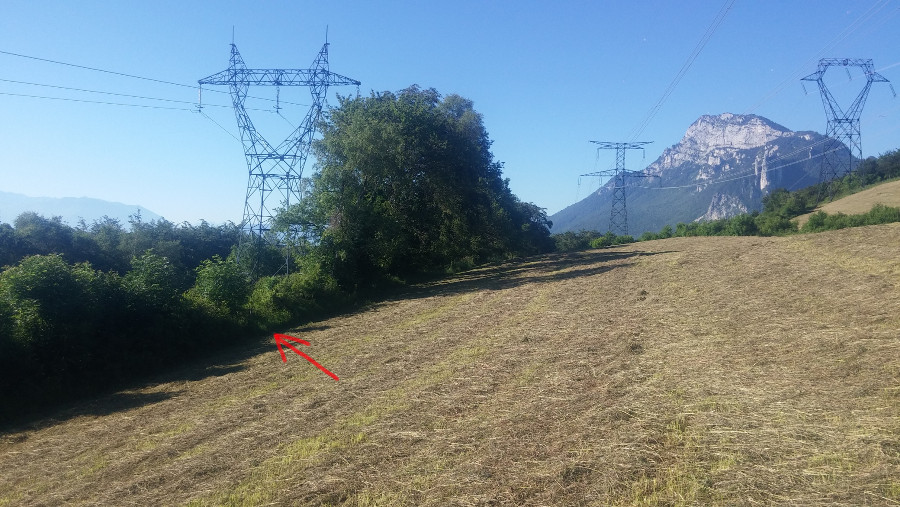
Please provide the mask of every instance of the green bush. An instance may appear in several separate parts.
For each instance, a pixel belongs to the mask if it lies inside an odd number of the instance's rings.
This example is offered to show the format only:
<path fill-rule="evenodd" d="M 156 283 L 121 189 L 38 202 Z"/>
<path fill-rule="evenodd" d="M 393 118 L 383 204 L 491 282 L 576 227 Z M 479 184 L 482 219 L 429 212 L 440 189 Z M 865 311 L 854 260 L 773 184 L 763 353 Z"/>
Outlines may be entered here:
<path fill-rule="evenodd" d="M 880 203 L 874 205 L 872 209 L 866 214 L 866 225 L 874 225 L 898 222 L 900 222 L 900 207 L 890 207 Z"/>
<path fill-rule="evenodd" d="M 143 312 L 164 312 L 171 311 L 178 303 L 182 291 L 179 274 L 167 257 L 156 255 L 151 248 L 139 257 L 134 257 L 131 262 L 131 270 L 124 276 L 124 285 L 131 295 L 131 299 L 135 302 L 134 310 L 140 308 Z"/>
<path fill-rule="evenodd" d="M 281 280 L 281 277 L 270 276 L 261 278 L 255 283 L 247 303 L 251 315 L 262 328 L 267 328 L 271 326 L 281 326 L 290 322 L 292 318 L 291 312 L 289 308 L 285 307 L 276 295 L 276 288 Z"/>
<path fill-rule="evenodd" d="M 252 288 L 249 278 L 244 272 L 231 258 L 224 260 L 216 254 L 212 259 L 204 260 L 196 270 L 196 280 L 194 286 L 185 294 L 189 299 L 222 314 L 236 317 L 244 307 L 251 293 Z"/>
<path fill-rule="evenodd" d="M 591 243 L 595 240 L 604 236 L 597 231 L 592 231 L 582 230 L 577 232 L 571 231 L 553 235 L 552 238 L 555 244 L 555 251 L 560 252 L 571 252 L 585 250 L 592 248 Z"/>
<path fill-rule="evenodd" d="M 593 248 L 601 248 L 629 243 L 634 243 L 634 238 L 629 235 L 616 235 L 611 232 L 607 232 L 604 236 L 595 239 L 591 241 L 590 246 Z"/>
<path fill-rule="evenodd" d="M 854 215 L 847 215 L 842 213 L 828 214 L 821 210 L 811 215 L 806 224 L 802 227 L 801 232 L 807 233 L 812 232 L 817 232 L 870 225 L 876 225 L 896 222 L 900 222 L 900 208 L 890 207 L 880 204 L 876 204 L 870 211 L 864 214 Z"/>
<path fill-rule="evenodd" d="M 785 216 L 774 213 L 763 213 L 756 217 L 755 222 L 757 233 L 761 236 L 772 236 L 788 234 L 798 231 L 797 225 Z"/>

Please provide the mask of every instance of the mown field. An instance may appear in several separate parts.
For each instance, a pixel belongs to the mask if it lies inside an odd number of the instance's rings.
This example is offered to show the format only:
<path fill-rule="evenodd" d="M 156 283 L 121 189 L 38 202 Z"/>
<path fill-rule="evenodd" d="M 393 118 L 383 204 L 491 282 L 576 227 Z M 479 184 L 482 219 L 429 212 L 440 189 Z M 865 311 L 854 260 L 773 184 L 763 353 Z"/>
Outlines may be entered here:
<path fill-rule="evenodd" d="M 881 184 L 823 205 L 819 210 L 832 214 L 840 213 L 851 215 L 867 213 L 876 204 L 882 204 L 893 207 L 900 207 L 900 180 Z M 801 227 L 807 222 L 812 212 L 795 218 L 794 221 Z"/>
<path fill-rule="evenodd" d="M 471 271 L 445 281 L 411 289 L 365 310 L 285 332 L 312 342 L 303 350 L 341 378 L 338 383 L 292 352 L 284 365 L 270 336 L 242 349 L 210 350 L 208 363 L 176 371 L 152 384 L 69 407 L 48 418 L 0 433 L 0 505 L 108 504 L 113 505 L 630 505 L 715 504 L 896 505 L 900 496 L 900 223 L 781 238 L 735 237 L 677 238 L 567 255 L 555 255 Z"/>

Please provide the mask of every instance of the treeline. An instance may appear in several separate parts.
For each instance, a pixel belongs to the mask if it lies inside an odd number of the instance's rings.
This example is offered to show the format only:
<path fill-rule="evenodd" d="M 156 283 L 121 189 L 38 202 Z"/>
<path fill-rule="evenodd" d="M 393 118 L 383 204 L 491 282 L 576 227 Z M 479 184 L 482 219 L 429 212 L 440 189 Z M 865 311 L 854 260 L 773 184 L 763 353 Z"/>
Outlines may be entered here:
<path fill-rule="evenodd" d="M 830 215 L 822 211 L 813 213 L 801 229 L 792 219 L 810 212 L 825 202 L 827 185 L 818 184 L 794 192 L 778 189 L 763 197 L 763 210 L 718 220 L 675 224 L 674 228 L 668 224 L 658 232 L 645 232 L 635 240 L 632 236 L 620 236 L 610 233 L 602 234 L 596 231 L 570 231 L 553 235 L 556 250 L 561 252 L 582 250 L 632 242 L 681 237 L 704 236 L 771 236 L 823 231 L 851 227 L 900 222 L 900 208 L 877 204 L 867 213 L 855 215 L 838 213 Z M 896 150 L 877 157 L 871 157 L 861 163 L 854 172 L 832 182 L 835 199 L 858 192 L 870 186 L 900 177 L 900 150 Z"/>
<path fill-rule="evenodd" d="M 0 224 L 0 320 L 0 421 L 24 410 L 111 388 L 198 356 L 210 347 L 315 318 L 376 296 L 384 288 L 471 267 L 481 263 L 553 250 L 545 210 L 516 198 L 490 150 L 491 141 L 471 100 L 413 87 L 402 91 L 341 100 L 321 121 L 322 139 L 314 144 L 319 169 L 310 181 L 308 199 L 278 215 L 271 239 L 294 246 L 286 259 L 284 251 L 248 240 L 237 225 L 175 225 L 164 220 L 147 223 L 134 216 L 127 228 L 109 219 L 75 227 L 28 212 L 10 224 Z M 291 274 L 274 274 L 287 262 Z"/>
<path fill-rule="evenodd" d="M 232 339 L 244 325 L 241 315 L 230 314 L 223 309 L 214 290 L 208 290 L 212 278 L 221 283 L 219 270 L 239 238 L 240 230 L 232 224 L 215 227 L 203 222 L 198 226 L 184 224 L 177 226 L 164 220 L 146 223 L 134 215 L 127 228 L 117 221 L 108 218 L 73 228 L 56 219 L 48 219 L 33 213 L 23 213 L 11 224 L 0 224 L 0 257 L 4 266 L 0 281 L 0 420 L 14 417 L 19 411 L 95 391 L 159 369 L 192 356 L 217 339 Z"/>

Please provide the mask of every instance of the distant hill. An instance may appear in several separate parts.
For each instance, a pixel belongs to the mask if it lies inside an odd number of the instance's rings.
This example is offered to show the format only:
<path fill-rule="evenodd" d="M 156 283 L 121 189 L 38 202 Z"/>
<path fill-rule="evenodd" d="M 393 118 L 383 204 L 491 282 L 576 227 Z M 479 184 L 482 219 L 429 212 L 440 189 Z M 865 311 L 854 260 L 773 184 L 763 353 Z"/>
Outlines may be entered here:
<path fill-rule="evenodd" d="M 680 142 L 666 149 L 658 159 L 645 168 L 645 172 L 659 178 L 636 178 L 628 180 L 627 203 L 629 233 L 636 236 L 646 231 L 656 232 L 666 225 L 705 219 L 717 219 L 760 209 L 763 196 L 778 188 L 796 190 L 818 183 L 821 155 L 825 137 L 815 132 L 794 132 L 761 116 L 724 113 L 717 116 L 702 116 L 690 126 Z M 586 198 L 551 216 L 554 233 L 583 229 L 606 231 L 612 202 L 612 185 L 610 181 Z"/>
<path fill-rule="evenodd" d="M 32 211 L 47 218 L 58 216 L 71 226 L 76 226 L 81 218 L 88 224 L 105 216 L 119 220 L 122 224 L 127 226 L 129 217 L 140 211 L 141 217 L 144 222 L 157 220 L 163 217 L 139 205 L 126 204 L 85 197 L 76 198 L 68 197 L 64 198 L 32 197 L 16 193 L 0 192 L 0 222 L 11 223 L 23 212 Z"/>
<path fill-rule="evenodd" d="M 840 213 L 851 215 L 867 213 L 876 203 L 894 207 L 900 207 L 900 181 L 891 181 L 867 189 L 826 204 L 816 210 L 832 214 Z M 794 221 L 801 227 L 807 222 L 811 213 L 795 217 Z"/>

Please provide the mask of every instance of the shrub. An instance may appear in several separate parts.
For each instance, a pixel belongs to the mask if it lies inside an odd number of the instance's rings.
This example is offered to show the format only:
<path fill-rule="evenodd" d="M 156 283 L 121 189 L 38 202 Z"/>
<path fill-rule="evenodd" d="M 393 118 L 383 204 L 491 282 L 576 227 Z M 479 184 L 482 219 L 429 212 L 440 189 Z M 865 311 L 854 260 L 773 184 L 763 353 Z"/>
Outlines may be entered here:
<path fill-rule="evenodd" d="M 255 283 L 247 303 L 251 315 L 260 326 L 265 329 L 271 326 L 278 326 L 285 325 L 290 322 L 292 316 L 290 310 L 282 305 L 276 296 L 276 287 L 282 279 L 280 277 L 270 276 L 261 278 Z"/>
<path fill-rule="evenodd" d="M 634 238 L 629 235 L 616 235 L 611 232 L 607 232 L 604 236 L 592 240 L 590 244 L 592 248 L 599 248 L 630 243 L 634 243 Z"/>
<path fill-rule="evenodd" d="M 900 222 L 900 207 L 890 207 L 880 203 L 874 205 L 872 209 L 866 214 L 866 225 L 872 225 Z"/>
<path fill-rule="evenodd" d="M 143 313 L 147 312 L 170 311 L 177 305 L 181 291 L 179 276 L 175 268 L 168 258 L 155 254 L 151 248 L 139 257 L 132 258 L 131 269 L 124 277 L 124 286 L 132 296 L 132 300 Z"/>
<path fill-rule="evenodd" d="M 229 314 L 234 318 L 245 305 L 252 289 L 249 279 L 238 265 L 231 258 L 224 260 L 216 254 L 212 259 L 204 260 L 196 270 L 196 280 L 194 286 L 185 294 L 189 299 L 221 314 Z"/>

